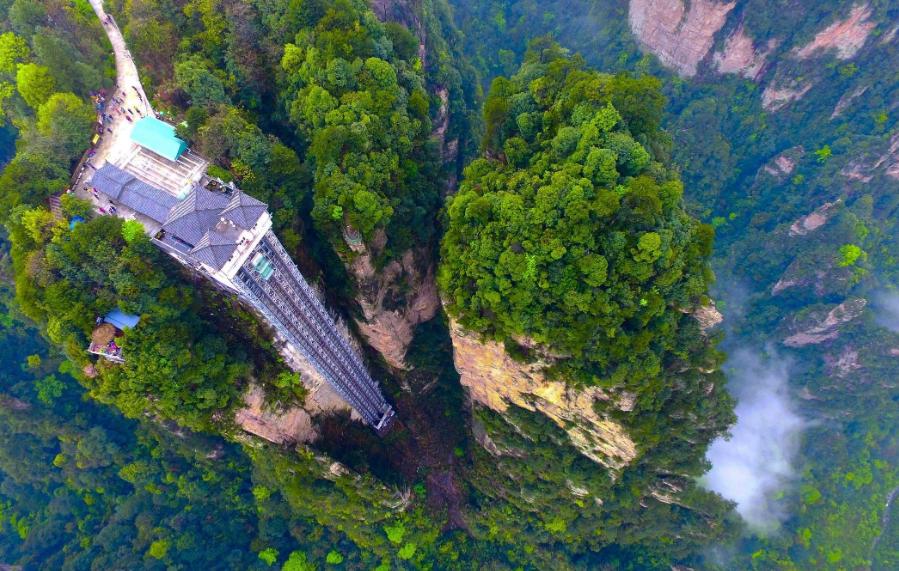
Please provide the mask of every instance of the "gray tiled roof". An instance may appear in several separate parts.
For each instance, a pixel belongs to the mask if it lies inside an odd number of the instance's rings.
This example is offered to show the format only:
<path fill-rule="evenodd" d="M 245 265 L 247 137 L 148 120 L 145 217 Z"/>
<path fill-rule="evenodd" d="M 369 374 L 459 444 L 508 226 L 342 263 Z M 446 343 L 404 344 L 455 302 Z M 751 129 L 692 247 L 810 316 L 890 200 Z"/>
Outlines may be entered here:
<path fill-rule="evenodd" d="M 176 207 L 172 209 L 163 227 L 165 231 L 175 234 L 181 239 L 193 245 L 197 245 L 209 228 L 213 227 L 219 221 L 223 208 L 227 206 L 229 201 L 228 197 L 221 193 L 212 192 L 200 187 L 195 187 Z"/>
<path fill-rule="evenodd" d="M 251 230 L 268 207 L 265 204 L 239 191 L 235 191 L 230 196 L 220 192 L 211 191 L 201 186 L 196 186 L 187 197 L 172 209 L 162 228 L 171 240 L 178 240 L 190 245 L 189 255 L 199 261 L 213 268 L 221 269 L 231 257 L 236 249 L 242 229 Z M 180 250 L 180 246 L 173 246 Z"/>
<path fill-rule="evenodd" d="M 160 223 L 166 220 L 172 207 L 178 202 L 177 198 L 136 178 L 125 171 L 111 164 L 106 164 L 95 172 L 90 183 L 98 191 L 108 196 L 112 201 L 125 206 Z"/>
<path fill-rule="evenodd" d="M 265 204 L 239 191 L 229 195 L 197 186 L 182 200 L 137 179 L 127 172 L 108 163 L 93 175 L 92 185 L 111 199 L 159 222 L 165 233 L 161 240 L 168 246 L 214 268 L 221 269 L 231 257 L 237 248 L 241 229 L 252 229 L 268 208 Z"/>
<path fill-rule="evenodd" d="M 215 229 L 209 229 L 190 252 L 190 255 L 196 258 L 209 266 L 221 269 L 228 261 L 237 247 L 237 244 L 232 237 Z"/>
<path fill-rule="evenodd" d="M 262 215 L 268 209 L 266 204 L 242 192 L 235 192 L 225 209 L 222 212 L 222 216 L 232 221 L 239 226 L 246 229 L 252 229 L 256 224 Z"/>

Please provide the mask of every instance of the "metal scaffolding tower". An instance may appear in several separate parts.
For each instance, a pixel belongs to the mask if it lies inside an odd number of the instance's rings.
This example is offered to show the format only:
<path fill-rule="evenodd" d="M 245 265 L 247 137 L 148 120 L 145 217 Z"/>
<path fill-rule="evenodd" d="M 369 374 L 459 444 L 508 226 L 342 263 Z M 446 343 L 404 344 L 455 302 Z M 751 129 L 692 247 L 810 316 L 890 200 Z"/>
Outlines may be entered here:
<path fill-rule="evenodd" d="M 277 331 L 301 352 L 329 383 L 363 418 L 367 423 L 379 430 L 385 427 L 393 416 L 393 411 L 382 395 L 377 384 L 368 373 L 358 354 L 343 335 L 314 292 L 307 283 L 273 232 L 269 229 L 235 276 L 241 295 L 271 323 Z"/>

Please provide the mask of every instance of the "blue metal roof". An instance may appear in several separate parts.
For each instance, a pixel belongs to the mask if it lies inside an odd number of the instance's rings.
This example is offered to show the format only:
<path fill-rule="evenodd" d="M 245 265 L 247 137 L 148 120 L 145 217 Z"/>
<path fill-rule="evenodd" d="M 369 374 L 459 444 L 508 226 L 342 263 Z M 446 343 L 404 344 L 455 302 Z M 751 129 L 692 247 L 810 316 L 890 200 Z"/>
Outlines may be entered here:
<path fill-rule="evenodd" d="M 137 144 L 171 161 L 177 161 L 180 156 L 187 148 L 187 143 L 176 136 L 174 126 L 152 117 L 143 117 L 136 122 L 131 134 L 131 140 Z"/>
<path fill-rule="evenodd" d="M 137 325 L 140 320 L 139 316 L 131 314 L 127 314 L 118 309 L 114 309 L 104 316 L 104 321 L 113 325 L 121 330 L 130 329 Z"/>

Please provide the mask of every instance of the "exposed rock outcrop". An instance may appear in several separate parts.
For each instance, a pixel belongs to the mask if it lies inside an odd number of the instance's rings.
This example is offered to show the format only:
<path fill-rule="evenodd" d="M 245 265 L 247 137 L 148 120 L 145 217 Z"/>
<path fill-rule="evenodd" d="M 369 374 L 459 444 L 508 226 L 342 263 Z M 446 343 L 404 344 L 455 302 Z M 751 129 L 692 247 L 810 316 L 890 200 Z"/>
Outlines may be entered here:
<path fill-rule="evenodd" d="M 899 180 L 899 131 L 891 136 L 889 148 L 874 164 L 872 168 L 876 169 L 881 167 L 885 167 L 884 172 L 888 177 Z"/>
<path fill-rule="evenodd" d="M 772 295 L 776 295 L 787 289 L 801 285 L 805 285 L 805 282 L 797 279 L 791 279 L 781 278 L 776 282 L 772 288 L 771 293 Z"/>
<path fill-rule="evenodd" d="M 845 93 L 840 99 L 836 105 L 831 115 L 831 119 L 838 117 L 852 102 L 862 95 L 868 90 L 869 86 L 865 85 L 858 88 L 848 93 Z"/>
<path fill-rule="evenodd" d="M 835 50 L 838 58 L 844 60 L 852 58 L 864 45 L 870 33 L 876 27 L 876 22 L 869 21 L 871 14 L 870 7 L 866 4 L 855 5 L 847 18 L 834 23 L 817 33 L 813 40 L 804 46 L 793 50 L 797 58 L 806 59 L 821 51 Z"/>
<path fill-rule="evenodd" d="M 751 38 L 746 34 L 741 24 L 727 39 L 722 50 L 714 54 L 714 60 L 715 67 L 719 73 L 727 73 L 738 74 L 749 79 L 757 81 L 765 66 L 768 55 L 777 47 L 778 43 L 776 39 L 769 40 L 764 49 L 757 48 Z"/>
<path fill-rule="evenodd" d="M 692 313 L 693 316 L 699 323 L 701 329 L 705 334 L 725 320 L 723 316 L 715 305 L 709 305 L 701 306 Z"/>
<path fill-rule="evenodd" d="M 797 163 L 805 153 L 803 147 L 799 146 L 785 150 L 761 168 L 760 173 L 764 173 L 774 177 L 780 181 L 792 173 L 795 168 Z"/>
<path fill-rule="evenodd" d="M 0 394 L 0 409 L 5 409 L 15 411 L 21 411 L 28 410 L 32 407 L 30 404 L 17 398 L 10 396 L 11 395 Z"/>
<path fill-rule="evenodd" d="M 518 339 L 517 343 L 544 357 L 535 361 L 521 362 L 512 358 L 501 343 L 489 340 L 480 340 L 476 334 L 466 330 L 451 319 L 450 332 L 454 350 L 454 363 L 462 385 L 467 388 L 469 397 L 472 402 L 500 413 L 506 412 L 511 405 L 545 415 L 566 432 L 573 446 L 588 458 L 609 468 L 620 469 L 634 460 L 637 455 L 636 445 L 622 425 L 597 412 L 596 402 L 604 402 L 620 411 L 629 412 L 636 407 L 636 394 L 622 390 L 605 390 L 599 387 L 575 388 L 561 380 L 548 379 L 544 372 L 553 360 L 564 359 L 564 355 L 548 354 L 526 338 Z M 702 332 L 706 334 L 723 321 L 723 317 L 713 303 L 690 311 L 683 310 L 698 321 Z M 524 457 L 521 451 L 502 449 L 494 442 L 481 424 L 475 418 L 472 428 L 476 440 L 492 455 Z M 708 375 L 714 370 L 701 370 Z M 713 383 L 706 392 L 714 388 Z"/>
<path fill-rule="evenodd" d="M 897 37 L 897 32 L 899 32 L 899 23 L 898 25 L 893 26 L 890 30 L 885 33 L 881 39 L 880 44 L 883 45 L 890 43 Z"/>
<path fill-rule="evenodd" d="M 859 361 L 859 351 L 850 346 L 846 346 L 838 356 L 827 354 L 823 357 L 830 373 L 840 378 L 846 378 L 849 374 L 862 368 L 862 366 Z"/>
<path fill-rule="evenodd" d="M 797 220 L 790 226 L 789 235 L 791 237 L 803 236 L 823 226 L 833 215 L 836 208 L 843 202 L 839 199 L 832 202 L 828 202 L 819 207 L 813 212 Z"/>
<path fill-rule="evenodd" d="M 819 253 L 807 259 L 802 257 L 795 258 L 786 269 L 782 277 L 772 286 L 771 295 L 777 295 L 788 289 L 795 288 L 804 288 L 803 294 L 812 293 L 819 298 L 844 293 L 852 278 L 853 272 L 851 268 L 835 266 L 832 255 Z"/>
<path fill-rule="evenodd" d="M 519 363 L 512 359 L 501 344 L 491 341 L 480 342 L 475 335 L 452 322 L 451 332 L 454 348 L 454 361 L 462 384 L 468 389 L 471 400 L 498 412 L 505 412 L 511 404 L 546 415 L 567 432 L 572 444 L 591 460 L 611 468 L 618 469 L 630 463 L 637 455 L 635 445 L 622 426 L 599 415 L 592 406 L 596 400 L 610 401 L 611 396 L 598 387 L 579 389 L 569 387 L 565 382 L 548 380 L 543 373 L 545 363 Z"/>
<path fill-rule="evenodd" d="M 235 423 L 248 433 L 277 444 L 313 442 L 318 436 L 313 423 L 313 418 L 321 414 L 349 411 L 354 419 L 359 415 L 338 395 L 317 371 L 300 355 L 285 348 L 281 352 L 299 374 L 307 393 L 303 406 L 285 406 L 278 404 L 271 408 L 266 405 L 264 388 L 252 382 L 244 395 L 244 406 L 235 413 Z"/>
<path fill-rule="evenodd" d="M 811 41 L 803 46 L 794 48 L 791 52 L 792 56 L 798 59 L 806 59 L 833 50 L 839 59 L 847 60 L 853 57 L 861 50 L 877 22 L 870 21 L 871 9 L 867 4 L 859 4 L 854 6 L 850 13 L 845 19 L 835 22 L 817 33 Z M 769 111 L 776 111 L 801 98 L 812 88 L 813 82 L 787 76 L 780 75 L 770 82 L 765 88 L 762 94 L 762 107 Z M 746 64 L 748 70 L 754 69 L 750 64 L 755 62 L 758 57 L 756 48 L 735 33 L 728 41 L 723 54 L 728 54 L 728 46 L 733 50 L 729 63 L 730 69 Z M 833 111 L 832 117 L 838 116 L 853 100 L 864 92 L 864 88 L 844 95 Z M 720 59 L 716 53 L 716 62 Z"/>
<path fill-rule="evenodd" d="M 887 148 L 873 159 L 863 157 L 852 161 L 841 170 L 840 174 L 849 179 L 867 183 L 871 181 L 877 173 L 881 172 L 892 179 L 899 180 L 899 130 L 891 136 Z"/>
<path fill-rule="evenodd" d="M 281 444 L 290 442 L 303 443 L 314 441 L 317 435 L 313 426 L 311 417 L 307 411 L 299 407 L 279 408 L 272 410 L 267 410 L 265 406 L 265 396 L 264 391 L 259 385 L 252 385 L 244 396 L 245 407 L 239 410 L 235 416 L 235 421 L 246 431 L 274 443 Z"/>
<path fill-rule="evenodd" d="M 801 84 L 791 81 L 785 84 L 778 85 L 774 83 L 769 84 L 765 89 L 762 95 L 762 104 L 764 109 L 771 111 L 776 111 L 782 108 L 791 102 L 801 99 L 812 87 L 812 83 Z"/>
<path fill-rule="evenodd" d="M 440 303 L 435 282 L 434 263 L 427 247 L 415 248 L 406 251 L 382 268 L 376 268 L 374 261 L 386 245 L 386 235 L 380 231 L 369 244 L 346 240 L 355 254 L 346 260 L 348 269 L 358 285 L 357 301 L 363 313 L 363 319 L 357 321 L 358 329 L 371 346 L 381 353 L 389 365 L 397 369 L 406 369 L 405 355 L 417 325 L 431 319 L 435 316 Z M 372 0 L 371 7 L 380 20 L 400 23 L 408 28 L 419 40 L 418 55 L 425 70 L 434 67 L 428 47 L 440 34 L 440 30 L 430 30 L 434 37 L 429 38 L 429 30 L 421 13 L 430 9 L 429 4 L 420 0 Z M 437 83 L 429 76 L 428 90 L 441 102 L 431 120 L 431 138 L 437 145 L 443 165 L 456 165 L 459 155 L 459 139 L 449 139 L 451 116 L 449 103 L 450 93 L 446 87 Z M 455 169 L 449 169 L 444 184 L 444 192 L 453 192 L 457 183 Z"/>
<path fill-rule="evenodd" d="M 835 339 L 839 336 L 840 327 L 858 318 L 863 312 L 868 301 L 863 298 L 854 298 L 845 301 L 826 312 L 814 312 L 809 316 L 793 323 L 791 328 L 794 332 L 783 341 L 784 345 L 795 348 L 818 344 Z"/>
<path fill-rule="evenodd" d="M 735 1 L 725 3 L 712 0 L 691 0 L 687 3 L 683 0 L 630 0 L 629 9 L 629 22 L 634 35 L 643 46 L 657 56 L 664 65 L 674 68 L 680 74 L 687 77 L 695 75 L 699 64 L 709 52 L 713 44 L 715 34 L 724 24 L 729 13 L 736 5 Z"/>
<path fill-rule="evenodd" d="M 405 355 L 417 325 L 434 317 L 439 306 L 433 266 L 424 250 L 407 250 L 399 259 L 391 261 L 381 271 L 376 271 L 373 262 L 374 248 L 383 247 L 384 240 L 383 233 L 374 240 L 371 247 L 360 245 L 361 250 L 349 265 L 349 271 L 356 279 L 358 286 L 357 300 L 362 310 L 364 319 L 356 321 L 359 329 L 370 345 L 380 352 L 391 366 L 397 369 L 406 369 Z"/>

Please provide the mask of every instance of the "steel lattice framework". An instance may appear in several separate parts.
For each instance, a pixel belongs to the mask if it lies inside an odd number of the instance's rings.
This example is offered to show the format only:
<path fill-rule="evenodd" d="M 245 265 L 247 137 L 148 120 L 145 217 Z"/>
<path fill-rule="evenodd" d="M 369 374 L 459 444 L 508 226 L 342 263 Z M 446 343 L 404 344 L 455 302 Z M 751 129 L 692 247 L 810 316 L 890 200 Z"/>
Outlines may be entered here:
<path fill-rule="evenodd" d="M 383 397 L 377 384 L 371 377 L 356 351 L 338 329 L 336 324 L 286 252 L 273 232 L 269 229 L 237 273 L 235 280 L 240 288 L 240 294 L 274 326 L 276 330 L 295 346 L 341 396 L 371 425 L 378 429 L 384 428 L 393 415 L 393 410 Z M 259 253 L 266 257 L 273 270 L 266 278 L 253 263 Z"/>

